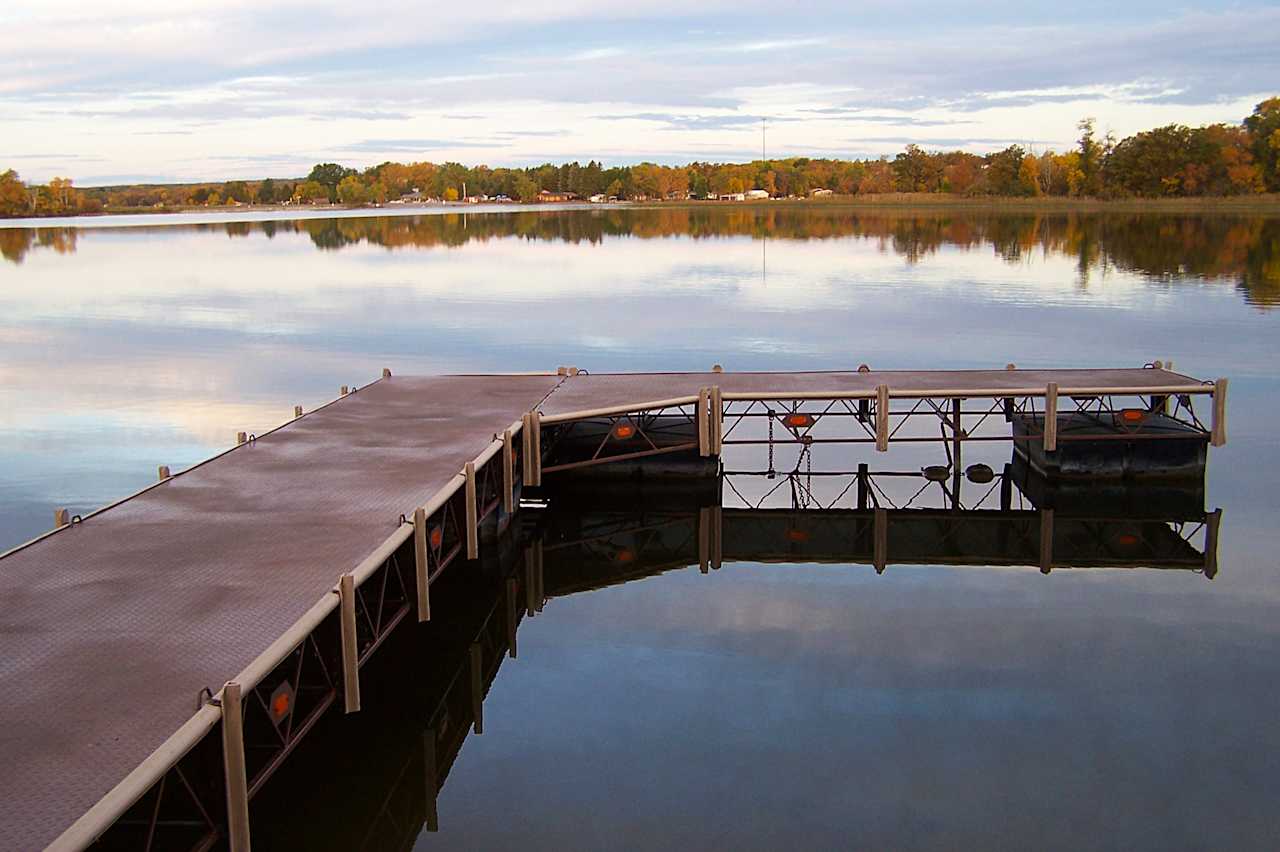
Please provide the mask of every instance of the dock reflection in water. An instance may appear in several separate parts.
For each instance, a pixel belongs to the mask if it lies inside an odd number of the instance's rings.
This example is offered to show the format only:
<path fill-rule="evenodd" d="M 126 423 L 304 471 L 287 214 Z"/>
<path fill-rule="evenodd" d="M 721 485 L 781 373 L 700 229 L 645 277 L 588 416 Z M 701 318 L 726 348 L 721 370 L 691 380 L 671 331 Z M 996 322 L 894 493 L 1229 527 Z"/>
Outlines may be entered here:
<path fill-rule="evenodd" d="M 665 486 L 609 488 L 594 480 L 577 492 L 571 483 L 550 493 L 542 508 L 528 503 L 522 524 L 481 550 L 486 557 L 465 570 L 446 573 L 432 590 L 434 619 L 426 625 L 403 625 L 362 673 L 363 711 L 349 716 L 330 713 L 253 802 L 254 844 L 262 848 L 393 849 L 435 848 L 436 831 L 444 845 L 470 848 L 467 836 L 449 832 L 450 813 L 437 804 L 467 738 L 484 730 L 484 701 L 508 657 L 517 657 L 519 627 L 549 601 L 683 569 L 705 573 L 738 563 L 823 563 L 884 571 L 896 565 L 1025 566 L 1029 570 L 1145 568 L 1215 574 L 1220 511 L 1205 511 L 1203 482 L 1145 485 L 1049 483 L 1016 460 L 988 480 L 981 470 L 972 472 L 970 500 L 926 472 L 863 470 L 829 476 L 828 490 L 850 498 L 848 508 L 814 498 L 813 473 L 730 474 Z M 519 812 L 520 802 L 503 802 L 497 810 Z M 842 475 L 848 484 L 832 489 Z"/>

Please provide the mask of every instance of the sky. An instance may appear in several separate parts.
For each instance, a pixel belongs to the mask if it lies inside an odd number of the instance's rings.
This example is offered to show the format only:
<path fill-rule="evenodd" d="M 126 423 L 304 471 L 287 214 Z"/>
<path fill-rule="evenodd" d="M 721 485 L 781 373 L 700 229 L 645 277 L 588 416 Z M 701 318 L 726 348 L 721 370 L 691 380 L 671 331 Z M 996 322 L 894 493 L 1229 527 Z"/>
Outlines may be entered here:
<path fill-rule="evenodd" d="M 28 181 L 68 175 L 79 184 L 300 176 L 321 160 L 362 168 L 387 160 L 522 166 L 594 158 L 609 165 L 639 162 L 742 161 L 767 156 L 863 157 L 895 154 L 910 142 L 932 149 L 996 150 L 1015 143 L 1036 151 L 1069 146 L 1082 116 L 1121 136 L 1169 123 L 1239 122 L 1264 97 L 1280 94 L 1280 4 L 1117 2 L 944 4 L 902 0 L 806 3 L 538 0 L 517 3 L 299 0 L 8 0 L 0 16 L 7 37 L 0 63 L 0 169 L 14 168 Z"/>

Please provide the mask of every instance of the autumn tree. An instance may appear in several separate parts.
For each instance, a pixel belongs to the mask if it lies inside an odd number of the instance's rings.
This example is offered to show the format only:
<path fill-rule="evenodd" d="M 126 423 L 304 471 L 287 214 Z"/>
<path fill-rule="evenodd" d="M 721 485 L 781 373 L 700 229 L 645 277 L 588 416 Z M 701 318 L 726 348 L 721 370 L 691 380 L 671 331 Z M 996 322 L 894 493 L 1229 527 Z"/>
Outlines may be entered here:
<path fill-rule="evenodd" d="M 1095 137 L 1095 118 L 1085 118 L 1076 125 L 1082 133 L 1078 145 L 1080 158 L 1079 165 L 1082 177 L 1081 194 L 1090 195 L 1101 195 L 1103 190 L 1103 172 L 1104 160 L 1110 146 L 1110 137 L 1100 143 Z"/>
<path fill-rule="evenodd" d="M 357 175 L 351 174 L 343 178 L 339 183 L 336 189 L 337 198 L 342 204 L 354 206 L 364 204 L 367 199 L 366 188 Z"/>
<path fill-rule="evenodd" d="M 0 216 L 9 217 L 17 217 L 30 213 L 31 201 L 26 185 L 19 179 L 19 175 L 14 170 L 10 169 L 0 174 Z"/>
<path fill-rule="evenodd" d="M 325 187 L 329 201 L 334 201 L 337 196 L 337 185 L 346 177 L 356 174 L 355 170 L 333 163 L 323 163 L 315 165 L 308 176 L 307 181 L 316 183 Z"/>
<path fill-rule="evenodd" d="M 1004 150 L 988 155 L 983 181 L 985 191 L 996 195 L 1015 196 L 1025 194 L 1024 186 L 1021 179 L 1023 162 L 1025 157 L 1024 149 L 1017 145 L 1012 145 Z"/>
<path fill-rule="evenodd" d="M 1262 181 L 1267 191 L 1280 193 L 1280 97 L 1272 97 L 1258 104 L 1251 115 L 1244 120 L 1244 124 L 1250 136 L 1253 157 L 1260 170 Z"/>

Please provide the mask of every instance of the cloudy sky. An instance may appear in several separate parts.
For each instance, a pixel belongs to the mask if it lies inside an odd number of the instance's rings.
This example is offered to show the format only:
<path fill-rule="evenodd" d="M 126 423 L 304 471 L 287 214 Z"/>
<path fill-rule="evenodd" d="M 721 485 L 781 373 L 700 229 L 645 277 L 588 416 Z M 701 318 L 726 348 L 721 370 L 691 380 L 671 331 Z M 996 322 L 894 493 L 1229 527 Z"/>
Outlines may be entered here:
<path fill-rule="evenodd" d="M 816 3 L 530 0 L 521 3 L 297 0 L 9 0 L 0 16 L 7 34 L 0 67 L 0 168 L 13 167 L 31 181 L 67 174 L 80 183 L 300 175 L 322 159 L 363 167 L 388 159 L 519 165 L 595 157 L 607 163 L 739 160 L 760 156 L 762 117 L 766 117 L 768 155 L 859 156 L 891 154 L 906 144 L 985 151 L 1017 142 L 1037 150 L 1069 144 L 1083 115 L 1121 135 L 1167 123 L 1238 122 L 1263 97 L 1280 93 L 1280 7 L 1273 3 L 1098 2 L 941 4 L 904 0 Z"/>

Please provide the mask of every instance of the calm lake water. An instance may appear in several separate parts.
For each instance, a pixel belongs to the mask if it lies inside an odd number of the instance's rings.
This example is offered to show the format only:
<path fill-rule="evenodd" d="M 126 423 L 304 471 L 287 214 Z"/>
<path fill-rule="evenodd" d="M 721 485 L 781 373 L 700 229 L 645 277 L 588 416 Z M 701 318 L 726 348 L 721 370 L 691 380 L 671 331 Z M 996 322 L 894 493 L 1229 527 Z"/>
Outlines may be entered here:
<path fill-rule="evenodd" d="M 50 528 L 55 506 L 83 513 L 154 481 L 158 463 L 181 469 L 232 444 L 236 431 L 262 432 L 380 373 L 523 371 L 573 364 L 597 371 L 707 369 L 959 368 L 1137 366 L 1160 358 L 1199 378 L 1231 377 L 1229 444 L 1212 452 L 1202 508 L 1223 510 L 1217 572 L 1114 568 L 1038 571 L 1033 567 L 892 564 L 882 576 L 867 565 L 737 560 L 706 576 L 639 553 L 625 577 L 594 576 L 593 552 L 574 544 L 591 519 L 681 531 L 695 513 L 683 500 L 597 502 L 548 512 L 547 606 L 518 625 L 518 658 L 501 663 L 483 704 L 483 734 L 463 736 L 472 707 L 457 697 L 476 632 L 507 617 L 503 572 L 524 570 L 515 562 L 447 580 L 440 617 L 424 630 L 401 631 L 374 661 L 364 712 L 327 717 L 254 802 L 255 848 L 575 849 L 722 848 L 1275 848 L 1280 834 L 1280 579 L 1273 488 L 1279 487 L 1280 219 L 1255 216 L 1017 215 L 856 211 L 832 205 L 809 209 L 757 207 L 500 213 L 0 230 L 0 550 Z M 1153 507 L 1140 494 L 1114 513 L 1121 523 Z M 1010 454 L 1005 445 L 973 455 L 999 470 Z M 814 456 L 815 469 L 859 460 Z M 440 789 L 430 818 L 427 777 Z"/>

